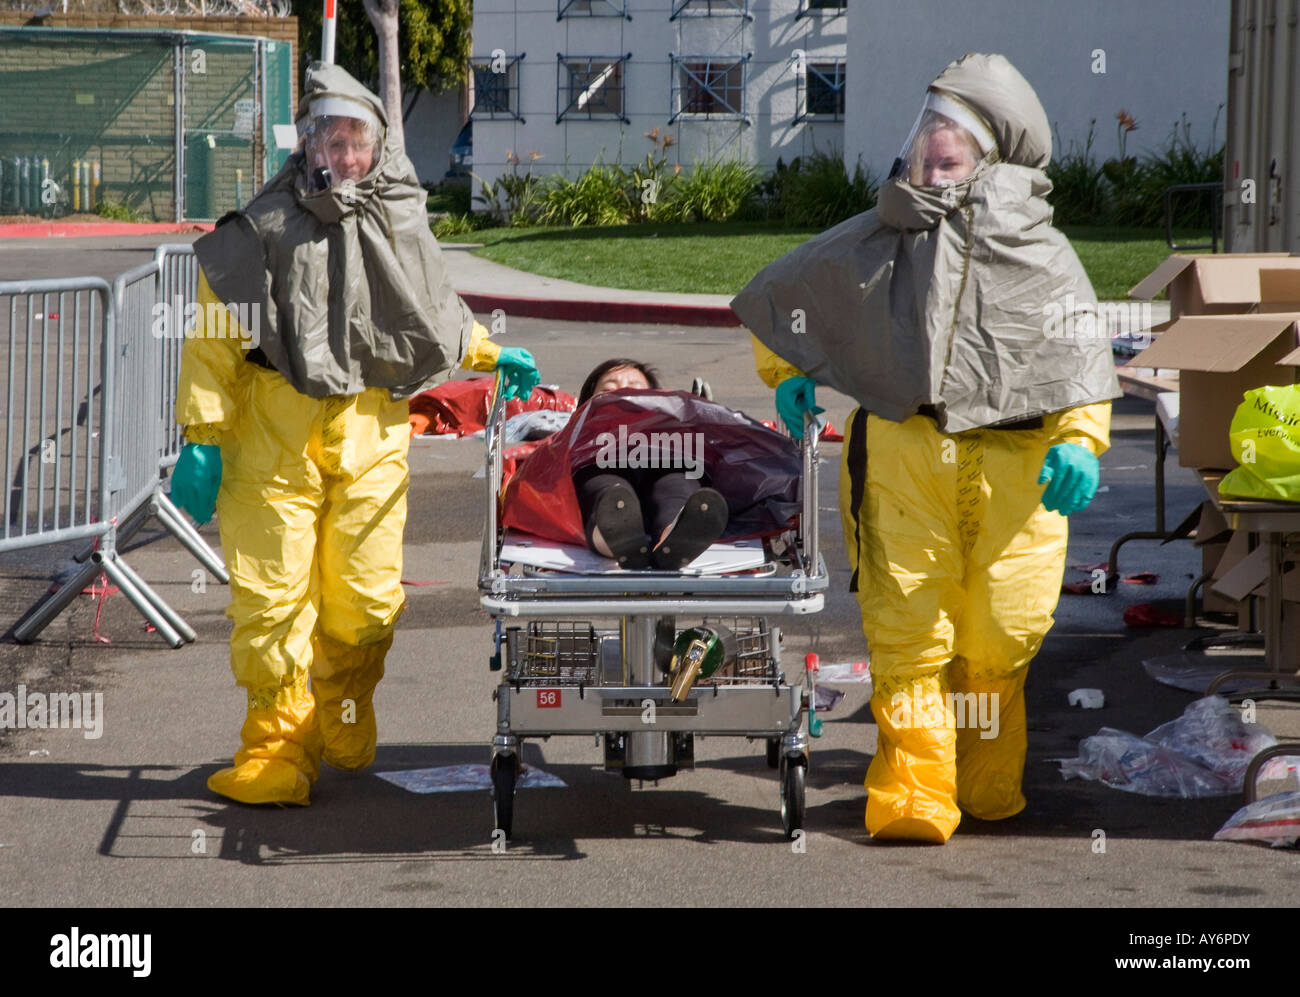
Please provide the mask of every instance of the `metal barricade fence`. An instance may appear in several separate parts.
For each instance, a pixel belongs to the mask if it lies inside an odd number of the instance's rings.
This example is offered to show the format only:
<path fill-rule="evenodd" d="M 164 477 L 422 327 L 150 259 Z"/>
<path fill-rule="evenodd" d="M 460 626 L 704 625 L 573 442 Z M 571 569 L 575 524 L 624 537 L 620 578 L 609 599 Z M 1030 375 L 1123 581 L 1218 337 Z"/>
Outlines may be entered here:
<path fill-rule="evenodd" d="M 155 333 L 158 329 L 158 318 L 166 319 L 168 335 L 163 336 L 163 347 L 160 373 L 162 380 L 161 409 L 159 414 L 164 430 L 162 463 L 165 468 L 174 464 L 185 442 L 182 428 L 176 421 L 174 413 L 180 374 L 181 357 L 184 340 L 186 306 L 197 301 L 198 273 L 197 257 L 191 244 L 163 244 L 156 249 L 154 261 L 158 266 L 158 304 L 164 306 L 154 323 Z"/>
<path fill-rule="evenodd" d="M 11 504 L 23 519 L 24 529 L 15 537 L 0 541 L 0 550 L 90 536 L 96 541 L 76 558 L 86 565 L 63 586 L 40 602 L 13 632 L 18 642 L 32 641 L 101 571 L 105 573 L 173 648 L 195 639 L 195 632 L 123 561 L 117 549 L 153 516 L 223 583 L 229 579 L 221 560 L 169 500 L 164 490 L 165 470 L 174 464 L 184 441 L 174 414 L 181 351 L 184 341 L 184 304 L 194 300 L 197 266 L 181 253 L 160 251 L 155 261 L 131 269 L 115 280 L 110 294 L 104 281 L 86 280 L 0 283 L 0 295 L 53 291 L 54 286 L 100 290 L 99 383 L 88 391 L 99 398 L 87 437 L 95 443 L 98 470 L 94 490 L 86 484 L 86 524 L 62 526 L 62 507 L 56 502 L 47 517 L 44 477 L 38 474 L 34 492 L 30 471 L 14 480 L 6 497 L 6 531 L 9 527 Z M 10 306 L 10 381 L 18 369 L 24 370 L 24 392 L 9 391 L 6 413 L 7 434 L 19 403 L 31 408 L 31 320 L 25 341 L 14 336 L 16 306 Z M 76 455 L 76 424 L 57 414 L 52 418 L 55 441 L 70 433 Z M 40 398 L 41 419 L 45 419 L 46 358 L 42 339 Z M 76 386 L 82 379 L 77 361 L 61 377 Z M 37 449 L 53 455 L 58 468 L 62 452 L 43 438 Z M 56 390 L 55 413 L 62 413 L 62 390 Z M 24 420 L 21 440 L 24 448 L 30 433 Z M 7 476 L 14 447 L 7 448 Z M 15 360 L 16 352 L 26 357 L 21 368 Z M 37 509 L 35 525 L 31 523 L 33 504 Z M 62 350 L 63 335 L 55 337 Z"/>
<path fill-rule="evenodd" d="M 185 443 L 183 428 L 176 420 L 175 414 L 183 348 L 189 326 L 187 307 L 198 302 L 198 262 L 192 244 L 163 244 L 156 249 L 154 263 L 157 267 L 157 286 L 150 327 L 156 350 L 155 358 L 149 367 L 157 376 L 157 419 L 162 433 L 157 469 L 160 475 L 174 466 Z M 230 580 L 223 562 L 170 500 L 160 487 L 156 487 L 151 500 L 151 510 L 169 531 L 224 585 Z"/>
<path fill-rule="evenodd" d="M 104 280 L 89 277 L 0 282 L 0 343 L 4 343 L 6 375 L 3 417 L 5 493 L 3 523 L 0 527 L 0 552 L 62 541 L 101 536 L 106 532 L 110 462 L 102 437 L 107 402 L 108 354 L 112 338 L 110 289 Z"/>

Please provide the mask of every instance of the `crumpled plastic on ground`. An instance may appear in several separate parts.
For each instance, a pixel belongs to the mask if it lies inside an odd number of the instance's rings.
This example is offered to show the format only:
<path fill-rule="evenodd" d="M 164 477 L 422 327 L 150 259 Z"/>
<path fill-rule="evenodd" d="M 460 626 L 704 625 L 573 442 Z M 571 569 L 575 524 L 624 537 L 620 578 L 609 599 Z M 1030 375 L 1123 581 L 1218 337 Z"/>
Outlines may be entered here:
<path fill-rule="evenodd" d="M 1265 841 L 1273 847 L 1293 847 L 1300 841 L 1300 790 L 1271 795 L 1237 810 L 1214 836 L 1214 840 L 1241 841 Z"/>
<path fill-rule="evenodd" d="M 382 772 L 377 773 L 379 778 L 414 793 L 425 794 L 444 792 L 492 790 L 491 770 L 488 764 L 465 764 L 422 769 Z M 557 777 L 538 769 L 525 765 L 522 769 L 515 788 L 565 788 L 566 784 Z"/>
<path fill-rule="evenodd" d="M 1179 652 L 1142 661 L 1143 668 L 1151 678 L 1164 685 L 1204 695 L 1212 681 L 1225 672 L 1243 665 L 1243 659 L 1239 656 L 1226 655 L 1209 657 L 1204 654 Z M 1259 679 L 1240 678 L 1226 681 L 1218 687 L 1223 694 L 1232 695 L 1239 691 L 1259 688 Z"/>
<path fill-rule="evenodd" d="M 1062 777 L 1096 780 L 1117 789 L 1143 795 L 1190 798 L 1230 795 L 1241 791 L 1244 772 L 1255 755 L 1278 742 L 1261 724 L 1244 724 L 1238 711 L 1218 696 L 1199 699 L 1188 706 L 1180 718 L 1161 725 L 1143 737 L 1108 727 L 1080 742 L 1077 759 L 1051 759 L 1061 764 Z"/>

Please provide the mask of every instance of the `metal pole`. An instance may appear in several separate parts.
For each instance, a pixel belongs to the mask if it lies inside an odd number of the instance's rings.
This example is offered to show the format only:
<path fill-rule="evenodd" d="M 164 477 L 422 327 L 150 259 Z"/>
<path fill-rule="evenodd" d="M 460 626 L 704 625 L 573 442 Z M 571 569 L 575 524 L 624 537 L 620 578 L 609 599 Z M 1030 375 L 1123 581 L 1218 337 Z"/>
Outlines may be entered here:
<path fill-rule="evenodd" d="M 324 9 L 322 31 L 322 47 L 320 59 L 321 63 L 333 63 L 335 54 L 336 10 L 335 0 L 324 0 Z"/>

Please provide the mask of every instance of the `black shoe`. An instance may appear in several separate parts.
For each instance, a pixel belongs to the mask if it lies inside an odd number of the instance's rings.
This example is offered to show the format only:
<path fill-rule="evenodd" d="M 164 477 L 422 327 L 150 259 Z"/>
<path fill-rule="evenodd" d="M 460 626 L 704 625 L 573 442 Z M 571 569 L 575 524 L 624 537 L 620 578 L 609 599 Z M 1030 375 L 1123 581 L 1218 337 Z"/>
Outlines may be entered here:
<path fill-rule="evenodd" d="M 587 544 L 594 552 L 593 533 L 596 528 L 621 569 L 640 570 L 650 567 L 649 547 L 650 539 L 646 534 L 639 501 L 631 485 L 623 484 L 606 488 L 598 498 L 586 527 Z"/>
<path fill-rule="evenodd" d="M 728 509 L 723 495 L 711 488 L 703 488 L 690 496 L 669 534 L 651 554 L 654 566 L 662 570 L 677 570 L 690 564 L 723 534 L 728 520 Z"/>

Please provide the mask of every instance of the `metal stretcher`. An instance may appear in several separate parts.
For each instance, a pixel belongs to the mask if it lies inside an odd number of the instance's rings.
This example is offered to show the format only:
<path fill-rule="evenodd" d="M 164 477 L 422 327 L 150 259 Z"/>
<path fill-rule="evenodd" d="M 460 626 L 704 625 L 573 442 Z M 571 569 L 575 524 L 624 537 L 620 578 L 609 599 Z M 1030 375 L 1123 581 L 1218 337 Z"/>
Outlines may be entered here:
<path fill-rule="evenodd" d="M 487 515 L 479 571 L 480 604 L 496 621 L 495 653 L 489 666 L 503 674 L 496 689 L 497 721 L 491 756 L 495 827 L 510 836 L 523 739 L 593 734 L 603 745 L 605 767 L 630 779 L 659 780 L 693 767 L 694 736 L 739 736 L 767 740 L 767 762 L 779 771 L 781 817 L 788 838 L 803 826 L 808 751 L 803 716 L 808 711 L 810 734 L 821 726 L 811 710 L 816 655 L 810 655 L 799 684 L 789 685 L 781 668 L 781 633 L 767 618 L 820 612 L 829 579 L 818 545 L 817 426 L 809 422 L 802 446 L 802 509 L 797 529 L 776 538 L 715 545 L 681 571 L 629 571 L 587 550 L 501 529 L 497 501 L 501 491 L 504 405 L 499 391 L 487 424 Z M 674 700 L 671 683 L 700 645 L 674 658 L 674 645 L 686 629 L 699 626 L 720 637 L 726 663 Z"/>

